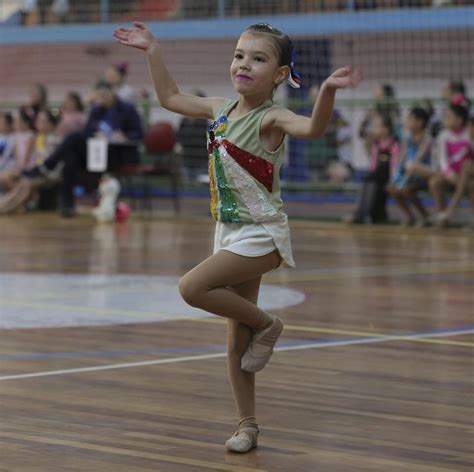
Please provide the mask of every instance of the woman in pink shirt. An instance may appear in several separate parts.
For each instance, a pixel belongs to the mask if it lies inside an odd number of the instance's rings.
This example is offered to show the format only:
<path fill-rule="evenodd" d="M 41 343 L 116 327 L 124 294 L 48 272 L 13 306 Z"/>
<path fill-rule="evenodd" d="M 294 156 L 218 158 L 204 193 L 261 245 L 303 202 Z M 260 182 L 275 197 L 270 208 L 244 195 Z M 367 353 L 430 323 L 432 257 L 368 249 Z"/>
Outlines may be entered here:
<path fill-rule="evenodd" d="M 56 134 L 62 138 L 69 134 L 80 131 L 84 128 L 87 118 L 86 114 L 84 112 L 84 107 L 80 95 L 76 92 L 70 90 L 65 97 L 61 109 L 60 119 L 55 131 Z"/>

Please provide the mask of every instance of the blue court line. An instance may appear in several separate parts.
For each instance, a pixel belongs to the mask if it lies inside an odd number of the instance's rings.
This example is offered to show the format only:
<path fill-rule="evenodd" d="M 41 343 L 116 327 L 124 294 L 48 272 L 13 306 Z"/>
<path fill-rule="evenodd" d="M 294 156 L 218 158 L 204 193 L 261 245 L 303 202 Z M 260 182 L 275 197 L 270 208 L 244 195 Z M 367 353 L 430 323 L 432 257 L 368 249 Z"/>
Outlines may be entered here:
<path fill-rule="evenodd" d="M 167 353 L 175 354 L 192 353 L 220 352 L 226 349 L 226 345 L 206 345 L 202 346 L 175 347 L 128 350 L 96 351 L 59 352 L 45 353 L 0 354 L 0 361 L 9 361 L 43 359 L 76 358 L 83 358 L 96 357 L 107 358 L 125 356 L 166 354 Z M 299 346 L 314 345 L 315 347 L 334 346 L 345 344 L 369 343 L 374 340 L 387 339 L 400 336 L 406 339 L 441 335 L 446 336 L 452 334 L 456 336 L 473 333 L 474 325 L 467 325 L 458 327 L 436 329 L 424 332 L 406 333 L 401 332 L 389 334 L 385 336 L 373 335 L 375 336 L 361 336 L 337 338 L 325 339 L 317 339 L 311 338 L 283 341 L 278 343 L 278 347 L 287 350 L 298 349 Z"/>

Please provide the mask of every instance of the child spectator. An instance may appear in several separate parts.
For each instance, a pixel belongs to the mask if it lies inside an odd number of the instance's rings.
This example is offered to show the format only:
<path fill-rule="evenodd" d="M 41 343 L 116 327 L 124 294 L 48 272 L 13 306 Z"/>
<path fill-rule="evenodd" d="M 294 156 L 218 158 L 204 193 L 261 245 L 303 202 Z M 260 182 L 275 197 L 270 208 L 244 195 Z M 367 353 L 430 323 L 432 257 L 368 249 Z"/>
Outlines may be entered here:
<path fill-rule="evenodd" d="M 71 91 L 66 94 L 61 108 L 60 119 L 56 129 L 56 134 L 61 137 L 64 137 L 69 134 L 80 131 L 84 128 L 87 120 L 87 116 L 84 112 L 84 106 L 80 96 L 77 92 Z"/>
<path fill-rule="evenodd" d="M 4 112 L 0 114 L 0 172 L 6 170 L 14 165 L 14 145 L 13 122 L 13 118 L 10 112 Z"/>
<path fill-rule="evenodd" d="M 386 83 L 377 85 L 373 92 L 374 101 L 373 108 L 368 110 L 363 120 L 359 130 L 359 136 L 363 141 L 366 149 L 370 154 L 370 150 L 372 143 L 372 129 L 374 125 L 374 119 L 379 115 L 385 116 L 391 121 L 394 133 L 399 139 L 401 134 L 399 121 L 400 119 L 400 108 L 396 96 L 396 92 L 394 88 L 391 84 Z"/>
<path fill-rule="evenodd" d="M 0 173 L 0 188 L 7 190 L 11 189 L 16 179 L 20 174 L 33 161 L 35 144 L 35 134 L 33 130 L 33 122 L 27 113 L 21 108 L 16 114 L 14 118 L 14 138 L 15 142 L 14 153 L 14 164 L 8 169 Z"/>
<path fill-rule="evenodd" d="M 420 166 L 430 170 L 431 160 L 431 139 L 427 131 L 427 127 L 429 120 L 429 113 L 424 109 L 420 107 L 413 107 L 407 118 L 406 126 L 409 134 L 402 144 L 399 162 L 395 174 L 387 188 L 387 193 L 393 197 L 403 212 L 406 216 L 405 224 L 408 226 L 415 224 L 416 220 L 415 216 L 410 206 L 410 202 L 418 211 L 421 218 L 420 224 L 424 226 L 428 225 L 428 213 L 417 196 L 417 192 L 421 189 L 426 186 L 426 180 L 416 174 L 416 169 Z"/>
<path fill-rule="evenodd" d="M 473 152 L 468 129 L 469 103 L 462 93 L 453 97 L 444 117 L 444 130 L 440 133 L 437 144 L 439 171 L 433 173 L 429 181 L 429 188 L 435 200 L 437 214 L 436 222 L 440 227 L 448 224 L 460 200 L 467 190 L 468 177 L 471 171 Z M 448 206 L 445 205 L 445 193 L 450 190 L 455 192 Z"/>
<path fill-rule="evenodd" d="M 443 116 L 445 109 L 450 103 L 453 97 L 460 94 L 467 97 L 466 86 L 462 80 L 455 80 L 451 79 L 443 83 L 441 91 L 442 104 L 435 109 L 430 121 L 429 128 L 432 136 L 437 137 L 443 128 Z"/>
<path fill-rule="evenodd" d="M 389 180 L 396 163 L 399 151 L 399 144 L 395 136 L 392 121 L 388 115 L 378 113 L 373 117 L 372 130 L 372 142 L 370 156 L 370 171 L 364 180 L 362 189 L 357 208 L 353 215 L 349 217 L 348 222 L 355 224 L 364 224 L 369 218 L 372 223 L 384 223 L 388 221 L 386 209 L 386 196 L 385 188 Z"/>

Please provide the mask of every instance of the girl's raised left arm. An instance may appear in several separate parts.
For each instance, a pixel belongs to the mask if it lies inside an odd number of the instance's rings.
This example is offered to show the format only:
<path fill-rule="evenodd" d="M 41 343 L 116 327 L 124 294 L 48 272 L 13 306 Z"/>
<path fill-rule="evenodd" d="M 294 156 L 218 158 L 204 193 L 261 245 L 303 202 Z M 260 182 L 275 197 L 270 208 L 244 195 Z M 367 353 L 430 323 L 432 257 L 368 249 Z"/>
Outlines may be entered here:
<path fill-rule="evenodd" d="M 310 118 L 300 115 L 298 115 L 287 109 L 278 109 L 275 114 L 273 126 L 282 131 L 282 133 L 299 138 L 317 138 L 323 135 L 331 118 L 333 110 L 336 91 L 343 88 L 354 87 L 361 81 L 361 74 L 359 70 L 354 70 L 350 67 L 345 67 L 337 70 L 329 77 L 322 84 Z"/>

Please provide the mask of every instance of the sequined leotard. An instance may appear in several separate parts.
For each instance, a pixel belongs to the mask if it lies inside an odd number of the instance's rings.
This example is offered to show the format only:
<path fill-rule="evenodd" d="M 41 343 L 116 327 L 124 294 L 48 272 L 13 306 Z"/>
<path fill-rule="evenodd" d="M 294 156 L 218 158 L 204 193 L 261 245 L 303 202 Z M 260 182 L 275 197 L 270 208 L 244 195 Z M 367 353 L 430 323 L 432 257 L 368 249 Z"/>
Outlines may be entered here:
<path fill-rule="evenodd" d="M 217 222 L 215 245 L 215 251 L 223 249 L 243 255 L 253 257 L 266 254 L 278 249 L 284 263 L 289 266 L 294 266 L 292 255 L 287 217 L 284 212 L 280 192 L 279 173 L 284 154 L 283 144 L 274 152 L 266 150 L 260 142 L 260 125 L 265 114 L 275 105 L 269 100 L 242 116 L 235 119 L 227 118 L 230 112 L 237 103 L 229 99 L 217 114 L 216 119 L 210 126 L 208 132 L 209 167 L 211 198 L 211 214 Z"/>

